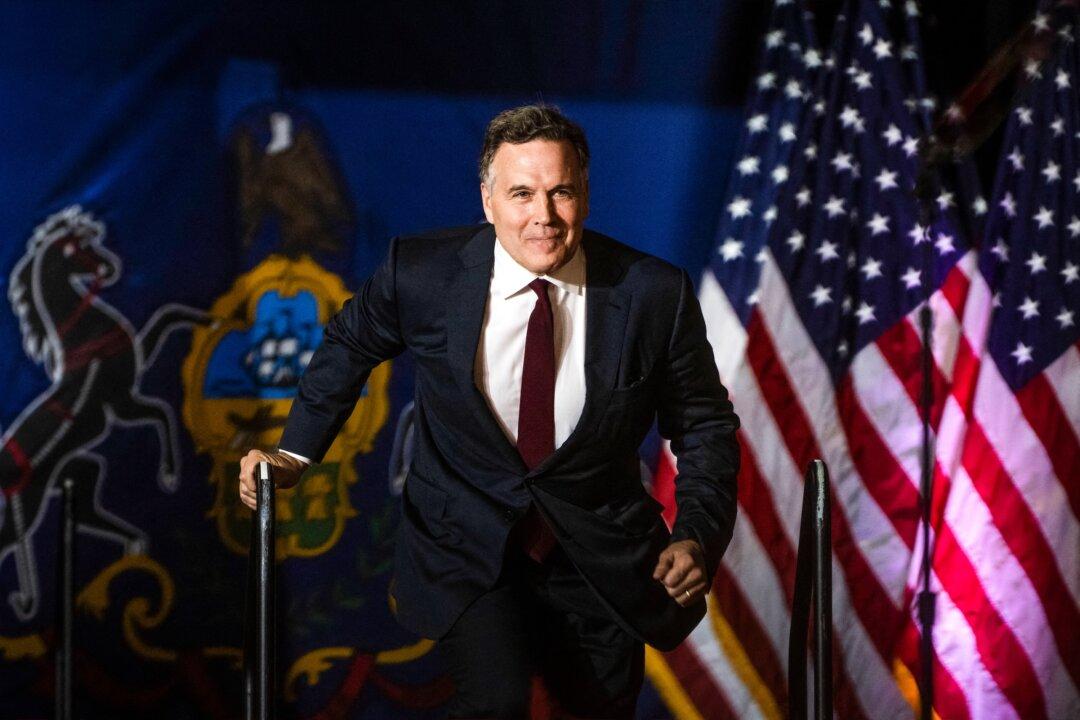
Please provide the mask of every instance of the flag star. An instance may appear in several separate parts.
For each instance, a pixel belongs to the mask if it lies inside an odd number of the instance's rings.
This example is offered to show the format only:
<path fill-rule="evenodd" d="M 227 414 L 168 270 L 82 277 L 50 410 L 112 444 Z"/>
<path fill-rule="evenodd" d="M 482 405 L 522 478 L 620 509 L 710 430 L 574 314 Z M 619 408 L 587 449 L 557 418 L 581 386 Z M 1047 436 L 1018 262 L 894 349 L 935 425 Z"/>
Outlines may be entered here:
<path fill-rule="evenodd" d="M 759 165 L 760 161 L 758 157 L 754 156 L 746 156 L 740 160 L 737 166 L 740 175 L 745 176 L 757 174 L 759 171 Z"/>
<path fill-rule="evenodd" d="M 1051 128 L 1055 137 L 1058 137 L 1064 134 L 1064 120 L 1059 116 L 1055 116 L 1055 119 L 1050 125 Z"/>
<path fill-rule="evenodd" d="M 767 130 L 767 115 L 763 114 L 758 114 L 753 116 L 747 121 L 746 126 L 750 133 L 753 134 Z"/>
<path fill-rule="evenodd" d="M 877 319 L 874 314 L 875 307 L 864 302 L 862 302 L 856 310 L 854 314 L 858 317 L 860 325 Z"/>
<path fill-rule="evenodd" d="M 830 218 L 845 214 L 844 205 L 845 200 L 834 196 L 830 196 L 829 200 L 824 204 L 824 208 Z"/>
<path fill-rule="evenodd" d="M 1034 300 L 1030 297 L 1026 296 L 1021 304 L 1018 308 L 1024 319 L 1030 319 L 1039 316 L 1038 305 L 1039 307 L 1039 302 Z"/>
<path fill-rule="evenodd" d="M 864 46 L 870 45 L 874 40 L 874 36 L 872 28 L 870 24 L 866 23 L 860 31 L 858 35 Z"/>
<path fill-rule="evenodd" d="M 1041 172 L 1046 178 L 1047 182 L 1051 183 L 1060 180 L 1060 166 L 1051 160 L 1048 160 L 1046 165 Z"/>
<path fill-rule="evenodd" d="M 765 262 L 768 258 L 768 254 L 766 248 L 762 247 L 755 255 L 755 262 L 761 264 Z"/>
<path fill-rule="evenodd" d="M 1011 192 L 1007 192 L 999 204 L 1009 218 L 1016 216 L 1016 204 Z"/>
<path fill-rule="evenodd" d="M 997 308 L 1003 307 L 1002 306 L 1001 294 L 999 290 L 999 292 L 995 292 L 992 296 L 992 307 Z"/>
<path fill-rule="evenodd" d="M 798 99 L 803 97 L 803 91 L 799 82 L 794 79 L 790 79 L 785 85 L 785 90 L 784 88 L 785 96 L 789 99 Z"/>
<path fill-rule="evenodd" d="M 771 49 L 780 46 L 783 42 L 785 34 L 783 30 L 776 30 L 769 32 L 766 36 L 766 47 Z"/>
<path fill-rule="evenodd" d="M 1019 147 L 1015 146 L 1012 151 L 1007 157 L 1013 167 L 1013 171 L 1022 171 L 1024 167 L 1024 157 L 1020 152 Z"/>
<path fill-rule="evenodd" d="M 928 96 L 920 99 L 919 103 L 921 107 L 932 112 L 936 109 L 937 105 L 936 99 L 932 96 Z"/>
<path fill-rule="evenodd" d="M 1003 238 L 999 237 L 990 251 L 997 256 L 1001 262 L 1008 262 L 1008 249 L 1004 242 Z"/>
<path fill-rule="evenodd" d="M 925 233 L 926 233 L 927 228 L 916 223 L 909 232 L 908 235 L 911 238 L 913 245 L 919 245 L 927 240 Z"/>
<path fill-rule="evenodd" d="M 1069 310 L 1063 308 L 1059 314 L 1055 318 L 1059 323 L 1062 329 L 1074 325 L 1073 311 Z"/>
<path fill-rule="evenodd" d="M 811 203 L 811 192 L 808 187 L 803 186 L 796 194 L 796 200 L 799 207 L 803 207 Z"/>
<path fill-rule="evenodd" d="M 864 119 L 857 109 L 851 106 L 845 106 L 839 116 L 843 128 L 854 127 L 857 133 L 863 132 L 864 128 Z"/>
<path fill-rule="evenodd" d="M 815 68 L 821 66 L 822 63 L 820 53 L 815 48 L 809 48 L 803 56 L 803 62 L 807 68 Z"/>
<path fill-rule="evenodd" d="M 897 188 L 898 186 L 896 182 L 897 172 L 883 168 L 880 173 L 876 176 L 875 180 L 879 185 L 879 190 L 883 191 L 887 189 Z"/>
<path fill-rule="evenodd" d="M 1042 78 L 1042 74 L 1040 70 L 1040 64 L 1038 60 L 1034 58 L 1028 58 L 1024 64 L 1024 69 L 1025 73 L 1029 79 L 1038 79 Z"/>
<path fill-rule="evenodd" d="M 936 199 L 938 205 L 940 210 L 944 211 L 950 207 L 955 206 L 955 203 L 953 199 L 954 194 L 943 190 Z"/>
<path fill-rule="evenodd" d="M 881 268 L 882 262 L 873 258 L 868 258 L 861 267 L 860 270 L 864 275 L 866 280 L 870 280 L 882 276 Z"/>
<path fill-rule="evenodd" d="M 918 54 L 917 50 L 913 44 L 903 44 L 901 47 L 901 58 L 905 60 L 914 60 L 918 59 Z"/>
<path fill-rule="evenodd" d="M 1064 284 L 1068 285 L 1075 281 L 1080 280 L 1080 267 L 1070 261 L 1067 261 L 1064 267 L 1060 272 L 1064 279 Z"/>
<path fill-rule="evenodd" d="M 871 230 L 871 235 L 875 236 L 879 234 L 889 232 L 888 224 L 889 218 L 885 216 L 875 213 L 871 220 L 867 223 L 867 227 Z"/>
<path fill-rule="evenodd" d="M 1076 187 L 1076 192 L 1080 193 L 1080 170 L 1078 170 L 1076 175 L 1072 181 Z M 1077 134 L 1078 139 L 1080 139 L 1080 131 Z"/>
<path fill-rule="evenodd" d="M 852 268 L 856 265 L 857 259 L 857 254 L 853 251 L 849 251 L 846 259 L 847 267 Z"/>
<path fill-rule="evenodd" d="M 851 310 L 852 302 L 850 295 L 844 297 L 841 304 L 841 309 L 844 314 L 849 314 Z"/>
<path fill-rule="evenodd" d="M 911 112 L 915 112 L 918 106 L 918 100 L 914 97 L 905 98 L 903 102 L 906 108 Z"/>
<path fill-rule="evenodd" d="M 792 252 L 800 250 L 804 247 L 805 241 L 805 236 L 797 230 L 794 230 L 785 242 L 790 246 Z"/>
<path fill-rule="evenodd" d="M 844 170 L 850 170 L 854 167 L 851 162 L 852 154 L 841 152 L 837 152 L 831 161 L 831 163 L 838 173 Z"/>
<path fill-rule="evenodd" d="M 773 170 L 771 174 L 773 180 L 775 184 L 780 184 L 787 180 L 789 176 L 789 172 L 787 167 L 783 165 L 778 165 Z"/>
<path fill-rule="evenodd" d="M 790 122 L 786 122 L 779 128 L 779 136 L 782 142 L 790 142 L 795 140 L 797 136 L 795 132 L 794 124 Z"/>
<path fill-rule="evenodd" d="M 1012 357 L 1016 358 L 1018 366 L 1032 361 L 1032 347 L 1025 345 L 1021 342 L 1018 342 L 1016 349 L 1011 354 Z"/>
<path fill-rule="evenodd" d="M 901 142 L 902 140 L 902 134 L 898 127 L 894 124 L 890 124 L 888 128 L 882 134 L 882 136 L 890 147 Z"/>
<path fill-rule="evenodd" d="M 770 89 L 775 87 L 776 75 L 774 72 L 767 72 L 760 75 L 757 80 L 757 87 L 761 90 Z"/>
<path fill-rule="evenodd" d="M 826 262 L 833 259 L 838 259 L 839 255 L 837 252 L 837 244 L 827 240 L 823 240 L 822 245 L 814 252 L 819 255 L 822 262 Z"/>
<path fill-rule="evenodd" d="M 817 144 L 809 144 L 804 150 L 804 155 L 808 160 L 812 160 L 816 159 L 817 155 Z"/>
<path fill-rule="evenodd" d="M 955 251 L 955 248 L 953 244 L 954 238 L 946 233 L 939 233 L 935 244 L 941 256 Z"/>
<path fill-rule="evenodd" d="M 1029 267 L 1031 275 L 1035 275 L 1046 270 L 1046 256 L 1042 255 L 1037 252 L 1032 252 L 1031 257 L 1024 263 Z"/>
<path fill-rule="evenodd" d="M 905 12 L 908 17 L 918 17 L 920 14 L 919 8 L 916 0 L 908 0 L 905 5 Z"/>
<path fill-rule="evenodd" d="M 778 214 L 778 210 L 776 205 L 772 205 L 763 213 L 762 218 L 766 225 L 770 224 L 776 219 Z"/>
<path fill-rule="evenodd" d="M 1043 229 L 1054 225 L 1052 211 L 1044 206 L 1040 206 L 1039 211 L 1032 216 L 1034 220 L 1038 223 L 1038 229 Z"/>
<path fill-rule="evenodd" d="M 946 119 L 953 123 L 961 123 L 965 118 L 965 114 L 961 107 L 955 103 L 951 103 L 945 112 Z"/>
<path fill-rule="evenodd" d="M 1063 26 L 1058 29 L 1057 33 L 1060 38 L 1067 44 L 1073 42 L 1075 38 L 1073 37 L 1072 30 L 1071 26 Z"/>
<path fill-rule="evenodd" d="M 1060 90 L 1068 89 L 1070 86 L 1070 78 L 1067 72 L 1063 69 L 1059 69 L 1054 80 L 1056 87 Z"/>
<path fill-rule="evenodd" d="M 724 261 L 729 262 L 743 256 L 743 252 L 744 242 L 728 237 L 721 245 L 718 250 Z"/>
<path fill-rule="evenodd" d="M 881 59 L 892 56 L 892 52 L 891 47 L 892 43 L 882 38 L 879 38 L 872 48 L 876 59 Z"/>
<path fill-rule="evenodd" d="M 1015 111 L 1018 117 L 1018 119 L 1021 125 L 1028 125 L 1032 124 L 1032 111 L 1030 107 L 1024 106 L 1020 106 Z"/>
<path fill-rule="evenodd" d="M 918 139 L 911 136 L 905 138 L 902 146 L 906 156 L 911 157 L 916 154 L 918 147 Z"/>
<path fill-rule="evenodd" d="M 814 104 L 812 109 L 816 115 L 820 116 L 825 114 L 825 102 L 822 100 L 820 100 Z"/>
<path fill-rule="evenodd" d="M 841 341 L 837 346 L 837 353 L 842 357 L 846 357 L 849 351 L 849 347 L 847 341 Z"/>
<path fill-rule="evenodd" d="M 810 294 L 809 296 L 814 302 L 816 308 L 828 303 L 832 302 L 831 293 L 831 289 L 818 284 Z"/>
<path fill-rule="evenodd" d="M 1080 219 L 1076 215 L 1072 215 L 1071 222 L 1066 226 L 1070 233 L 1070 237 L 1074 238 L 1080 236 Z"/>
<path fill-rule="evenodd" d="M 867 90 L 872 88 L 871 73 L 867 71 L 860 71 L 853 76 L 853 81 L 857 89 L 862 90 Z"/>
<path fill-rule="evenodd" d="M 972 207 L 973 213 L 977 216 L 985 215 L 988 210 L 988 204 L 984 197 L 979 196 L 972 202 Z"/>
<path fill-rule="evenodd" d="M 760 294 L 759 289 L 756 289 L 748 296 L 746 301 L 748 306 L 753 306 L 758 304 L 760 300 Z"/>
<path fill-rule="evenodd" d="M 1048 15 L 1044 13 L 1037 13 L 1032 21 L 1032 25 L 1036 31 L 1044 31 L 1049 30 Z"/>
<path fill-rule="evenodd" d="M 921 285 L 921 275 L 920 271 L 913 267 L 909 267 L 907 271 L 901 277 L 901 279 L 904 283 L 906 289 L 913 289 Z"/>
<path fill-rule="evenodd" d="M 728 206 L 727 208 L 732 218 L 737 219 L 750 215 L 750 211 L 751 203 L 749 199 L 737 195 Z"/>

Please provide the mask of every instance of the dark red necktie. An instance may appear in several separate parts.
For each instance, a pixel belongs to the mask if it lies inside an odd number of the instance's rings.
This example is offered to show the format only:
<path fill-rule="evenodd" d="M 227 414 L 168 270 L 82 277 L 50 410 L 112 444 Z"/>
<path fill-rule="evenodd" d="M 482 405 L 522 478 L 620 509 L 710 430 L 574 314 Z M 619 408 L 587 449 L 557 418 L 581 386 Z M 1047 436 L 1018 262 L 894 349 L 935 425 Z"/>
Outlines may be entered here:
<path fill-rule="evenodd" d="M 528 285 L 538 297 L 528 323 L 523 363 L 518 425 L 517 448 L 527 467 L 531 470 L 554 452 L 555 443 L 554 401 L 556 375 L 552 308 L 547 290 L 550 282 L 538 278 Z M 520 526 L 522 547 L 532 559 L 542 562 L 556 544 L 553 534 L 534 506 L 530 507 Z"/>

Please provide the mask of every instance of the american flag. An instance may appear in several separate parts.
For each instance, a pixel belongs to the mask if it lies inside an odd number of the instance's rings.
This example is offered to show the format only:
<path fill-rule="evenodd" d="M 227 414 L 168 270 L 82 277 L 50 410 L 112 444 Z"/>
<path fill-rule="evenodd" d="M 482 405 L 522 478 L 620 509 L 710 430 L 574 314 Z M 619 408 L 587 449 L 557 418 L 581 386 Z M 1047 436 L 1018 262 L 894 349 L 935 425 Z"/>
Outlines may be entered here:
<path fill-rule="evenodd" d="M 934 710 L 942 718 L 1080 718 L 1080 141 L 1080 84 L 1076 3 L 1046 4 L 1033 21 L 1033 32 L 1048 34 L 1050 53 L 1023 63 L 1024 86 L 1006 127 L 1003 157 L 990 201 L 977 194 L 970 166 L 953 167 L 933 193 L 931 221 L 924 228 L 914 194 L 920 147 L 936 105 L 925 93 L 916 2 L 850 0 L 836 20 L 828 53 L 817 47 L 807 13 L 796 0 L 776 0 L 713 258 L 698 288 L 718 366 L 743 422 L 738 522 L 731 545 L 716 576 L 706 619 L 677 650 L 647 655 L 647 673 L 678 718 L 781 718 L 787 713 L 787 639 L 805 464 L 814 457 L 825 458 L 833 479 L 833 601 L 836 710 L 840 718 L 911 718 L 918 708 L 919 627 L 916 605 L 922 555 L 919 492 L 922 432 L 919 309 L 927 301 L 932 309 L 934 492 L 931 505 L 932 587 L 936 594 Z M 655 481 L 657 497 L 671 504 L 673 460 L 666 449 Z"/>

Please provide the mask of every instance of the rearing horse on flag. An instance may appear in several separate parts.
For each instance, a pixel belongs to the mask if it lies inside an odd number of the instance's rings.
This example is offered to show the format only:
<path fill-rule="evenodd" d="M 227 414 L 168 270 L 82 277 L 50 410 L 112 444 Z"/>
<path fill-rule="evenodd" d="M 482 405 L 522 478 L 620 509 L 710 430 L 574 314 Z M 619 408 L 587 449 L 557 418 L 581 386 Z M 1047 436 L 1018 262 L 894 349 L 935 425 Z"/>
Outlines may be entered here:
<path fill-rule="evenodd" d="M 37 613 L 39 594 L 32 538 L 60 478 L 73 479 L 78 510 L 77 529 L 119 541 L 130 554 L 145 550 L 146 538 L 141 530 L 102 508 L 99 499 L 105 459 L 89 451 L 106 438 L 113 425 L 152 425 L 160 439 L 161 459 L 157 483 L 166 493 L 175 491 L 181 469 L 175 416 L 165 401 L 140 394 L 140 380 L 168 332 L 183 324 L 208 324 L 211 318 L 200 310 L 172 304 L 161 307 L 138 333 L 121 313 L 101 299 L 99 292 L 121 276 L 121 259 L 104 247 L 105 225 L 75 204 L 52 215 L 35 228 L 24 255 L 11 272 L 8 297 L 19 320 L 25 353 L 44 368 L 53 384 L 26 407 L 0 437 L 0 488 L 4 501 L 0 509 L 0 564 L 14 552 L 19 586 L 8 598 L 20 621 Z"/>

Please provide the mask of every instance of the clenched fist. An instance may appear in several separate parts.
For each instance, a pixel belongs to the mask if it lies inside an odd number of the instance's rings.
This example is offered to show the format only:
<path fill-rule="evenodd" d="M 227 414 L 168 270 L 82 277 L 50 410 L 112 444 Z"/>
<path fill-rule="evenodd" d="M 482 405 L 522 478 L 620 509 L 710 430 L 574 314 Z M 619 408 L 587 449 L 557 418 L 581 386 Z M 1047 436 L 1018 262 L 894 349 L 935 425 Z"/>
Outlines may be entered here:
<path fill-rule="evenodd" d="M 301 476 L 308 466 L 300 460 L 287 454 L 279 452 L 272 452 L 268 453 L 260 450 L 250 450 L 241 460 L 239 478 L 239 493 L 241 501 L 252 510 L 256 510 L 256 494 L 255 473 L 258 463 L 264 461 L 269 462 L 273 467 L 273 477 L 276 488 L 289 488 L 297 484 Z"/>
<path fill-rule="evenodd" d="M 700 601 L 704 598 L 708 590 L 703 552 L 699 544 L 693 540 L 674 541 L 661 553 L 652 578 L 661 581 L 669 595 L 680 605 L 685 607 Z"/>

